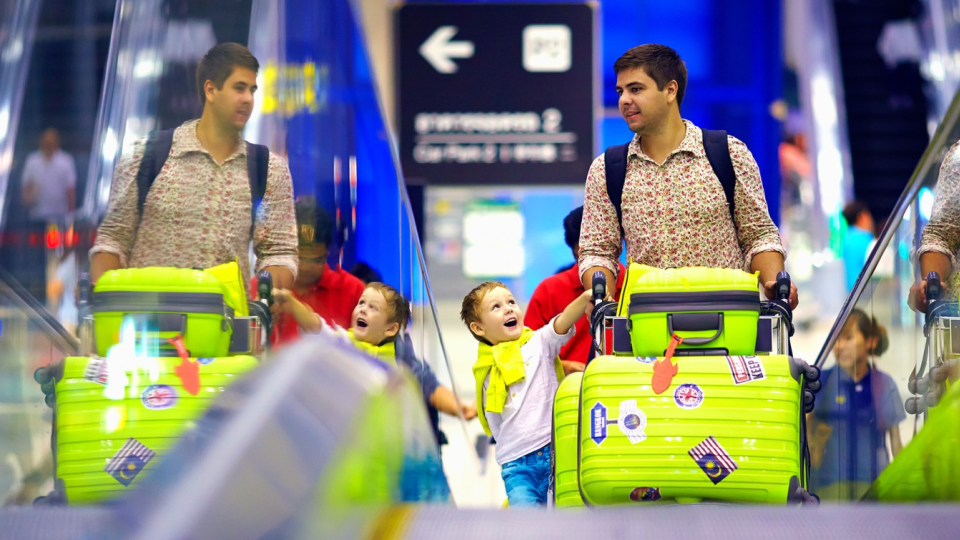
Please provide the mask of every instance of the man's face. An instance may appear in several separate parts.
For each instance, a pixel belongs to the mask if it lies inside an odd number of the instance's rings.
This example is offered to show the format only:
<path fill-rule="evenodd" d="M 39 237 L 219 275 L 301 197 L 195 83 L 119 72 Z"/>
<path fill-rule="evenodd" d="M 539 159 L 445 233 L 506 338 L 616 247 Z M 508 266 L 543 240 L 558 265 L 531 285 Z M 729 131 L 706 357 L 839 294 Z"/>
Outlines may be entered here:
<path fill-rule="evenodd" d="M 656 81 L 648 75 L 644 68 L 633 68 L 623 70 L 617 74 L 617 83 L 616 90 L 620 97 L 618 103 L 620 112 L 626 121 L 630 130 L 638 134 L 655 133 L 665 121 L 671 103 L 676 100 L 676 81 L 670 81 L 662 90 L 658 90 Z"/>
<path fill-rule="evenodd" d="M 254 105 L 254 94 L 257 88 L 256 81 L 256 73 L 248 68 L 240 67 L 235 67 L 220 89 L 211 81 L 207 80 L 205 85 L 206 105 L 211 107 L 215 117 L 220 125 L 232 127 L 238 131 L 242 130 L 249 119 Z"/>
<path fill-rule="evenodd" d="M 48 157 L 50 156 L 59 149 L 59 140 L 57 134 L 54 132 L 49 130 L 44 132 L 41 137 L 39 146 L 42 153 Z"/>
<path fill-rule="evenodd" d="M 471 323 L 471 329 L 478 335 L 484 338 L 493 345 L 508 341 L 519 339 L 523 330 L 523 313 L 518 304 L 509 290 L 501 287 L 496 287 L 485 294 L 481 302 L 480 322 Z"/>
<path fill-rule="evenodd" d="M 328 249 L 326 245 L 313 243 L 315 244 L 303 245 L 298 246 L 299 261 L 298 266 L 297 284 L 303 286 L 310 286 L 315 284 L 322 278 L 326 265 L 328 254 Z"/>
<path fill-rule="evenodd" d="M 372 288 L 366 288 L 352 314 L 351 325 L 355 336 L 358 340 L 375 345 L 382 343 L 385 339 L 396 335 L 399 330 L 399 324 L 389 321 L 389 316 L 386 299 L 380 291 Z"/>

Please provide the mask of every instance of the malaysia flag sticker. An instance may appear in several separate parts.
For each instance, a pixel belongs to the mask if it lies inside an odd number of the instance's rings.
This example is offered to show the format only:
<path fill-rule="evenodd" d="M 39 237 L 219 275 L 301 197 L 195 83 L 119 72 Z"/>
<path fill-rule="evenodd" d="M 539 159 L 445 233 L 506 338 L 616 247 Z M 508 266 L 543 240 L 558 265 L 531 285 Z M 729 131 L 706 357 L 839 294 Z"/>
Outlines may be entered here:
<path fill-rule="evenodd" d="M 107 465 L 104 470 L 119 482 L 125 486 L 129 486 L 135 478 L 145 467 L 148 462 L 156 455 L 155 452 L 145 446 L 134 438 L 129 438 L 126 442 L 114 456 Z"/>
<path fill-rule="evenodd" d="M 711 482 L 715 485 L 727 477 L 738 468 L 735 462 L 732 458 L 713 436 L 709 437 L 690 450 L 688 453 L 696 462 L 703 472 L 707 475 Z"/>

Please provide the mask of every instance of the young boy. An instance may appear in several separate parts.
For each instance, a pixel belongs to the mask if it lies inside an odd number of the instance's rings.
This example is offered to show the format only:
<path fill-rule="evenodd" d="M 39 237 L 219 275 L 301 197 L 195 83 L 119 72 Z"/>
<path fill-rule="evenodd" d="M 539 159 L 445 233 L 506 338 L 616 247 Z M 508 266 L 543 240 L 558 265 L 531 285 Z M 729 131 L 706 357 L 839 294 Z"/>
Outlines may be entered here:
<path fill-rule="evenodd" d="M 588 311 L 591 291 L 585 291 L 541 329 L 534 331 L 523 326 L 523 313 L 507 286 L 499 282 L 485 282 L 470 292 L 463 300 L 461 318 L 475 338 L 480 342 L 477 362 L 474 366 L 481 423 L 487 433 L 495 437 L 497 444 L 496 456 L 504 482 L 510 506 L 546 505 L 551 466 L 550 449 L 553 398 L 563 376 L 563 370 L 558 356 L 561 348 L 573 337 L 575 322 Z"/>
<path fill-rule="evenodd" d="M 289 290 L 275 289 L 272 296 L 282 312 L 290 314 L 305 333 L 317 333 L 327 331 L 346 336 L 359 349 L 389 365 L 395 366 L 399 363 L 411 371 L 420 384 L 425 401 L 440 411 L 453 416 L 462 415 L 467 421 L 477 416 L 476 406 L 468 402 L 459 402 L 450 389 L 439 384 L 429 365 L 412 357 L 412 350 L 398 355 L 396 348 L 397 336 L 401 335 L 411 316 L 409 305 L 401 293 L 389 285 L 371 281 L 364 290 L 351 316 L 351 328 L 345 331 L 326 322 L 307 305 L 301 302 Z"/>

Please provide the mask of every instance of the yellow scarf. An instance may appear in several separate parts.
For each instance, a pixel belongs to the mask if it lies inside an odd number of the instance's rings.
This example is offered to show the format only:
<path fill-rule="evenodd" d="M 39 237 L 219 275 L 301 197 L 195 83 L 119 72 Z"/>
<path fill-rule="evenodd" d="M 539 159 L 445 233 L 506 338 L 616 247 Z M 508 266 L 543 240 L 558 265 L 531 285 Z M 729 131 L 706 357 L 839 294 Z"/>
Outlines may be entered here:
<path fill-rule="evenodd" d="M 349 339 L 357 349 L 392 367 L 397 367 L 395 344 L 393 340 L 389 341 L 378 346 L 358 340 L 354 335 L 353 329 L 347 330 Z"/>
<path fill-rule="evenodd" d="M 478 350 L 478 358 L 473 367 L 473 371 L 476 382 L 476 392 L 479 411 L 478 417 L 484 430 L 488 435 L 492 435 L 485 416 L 485 410 L 496 413 L 502 413 L 507 395 L 507 387 L 525 378 L 525 371 L 523 358 L 520 349 L 534 336 L 534 331 L 525 327 L 519 339 L 505 342 L 493 346 L 480 342 Z M 563 369 L 559 357 L 555 357 L 554 362 L 558 380 L 562 380 L 564 376 Z M 490 379 L 486 392 L 486 405 L 482 399 L 483 384 L 489 373 Z"/>

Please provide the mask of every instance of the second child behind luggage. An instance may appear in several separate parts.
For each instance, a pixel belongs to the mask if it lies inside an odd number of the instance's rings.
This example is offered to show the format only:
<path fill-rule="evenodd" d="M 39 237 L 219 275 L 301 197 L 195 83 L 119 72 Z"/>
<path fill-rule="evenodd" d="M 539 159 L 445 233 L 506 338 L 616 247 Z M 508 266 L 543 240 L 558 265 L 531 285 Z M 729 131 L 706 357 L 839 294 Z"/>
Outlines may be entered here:
<path fill-rule="evenodd" d="M 412 357 L 412 350 L 398 356 L 396 342 L 411 318 L 409 305 L 401 293 L 391 286 L 377 282 L 367 284 L 352 314 L 350 329 L 345 331 L 335 325 L 330 325 L 308 305 L 299 301 L 291 291 L 279 289 L 273 290 L 273 297 L 282 312 L 292 316 L 303 332 L 310 333 L 330 332 L 349 339 L 358 349 L 389 365 L 396 367 L 399 363 L 412 372 L 419 382 L 425 401 L 440 411 L 452 416 L 462 415 L 467 421 L 477 416 L 476 406 L 469 402 L 459 402 L 450 389 L 438 383 L 435 376 L 426 364 Z"/>
<path fill-rule="evenodd" d="M 533 506 L 546 504 L 551 468 L 550 450 L 553 398 L 564 374 L 559 357 L 560 350 L 574 334 L 574 324 L 589 310 L 591 294 L 587 290 L 537 332 L 524 327 L 522 311 L 508 288 L 503 283 L 490 281 L 479 285 L 463 299 L 461 318 L 475 338 L 480 342 L 477 361 L 473 368 L 476 384 L 477 401 L 480 406 L 479 417 L 486 432 L 497 440 L 496 456 L 504 482 L 510 506 Z"/>

